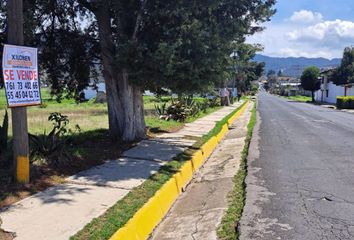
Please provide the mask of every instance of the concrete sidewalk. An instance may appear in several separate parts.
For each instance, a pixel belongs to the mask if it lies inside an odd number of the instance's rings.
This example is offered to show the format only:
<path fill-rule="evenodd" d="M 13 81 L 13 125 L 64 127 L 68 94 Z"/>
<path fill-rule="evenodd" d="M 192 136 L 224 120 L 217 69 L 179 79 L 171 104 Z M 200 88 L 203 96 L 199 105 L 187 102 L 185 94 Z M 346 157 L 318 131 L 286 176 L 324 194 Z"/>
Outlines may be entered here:
<path fill-rule="evenodd" d="M 251 115 L 251 110 L 254 104 L 249 104 L 244 113 L 230 126 L 230 130 L 226 135 L 214 152 L 199 171 L 195 175 L 192 181 L 189 185 L 186 190 L 177 200 L 166 217 L 155 230 L 150 240 L 217 240 L 216 230 L 220 223 L 225 211 L 228 207 L 227 196 L 233 187 L 233 179 L 239 169 L 242 149 L 243 150 L 247 133 L 247 128 Z"/>
<path fill-rule="evenodd" d="M 183 129 L 175 133 L 165 133 L 151 140 L 143 140 L 136 146 L 125 152 L 121 158 L 79 173 L 68 178 L 66 183 L 55 186 L 18 202 L 7 208 L 0 210 L 1 228 L 16 235 L 16 240 L 62 240 L 67 239 L 81 229 L 94 218 L 99 216 L 123 197 L 133 188 L 138 186 L 167 162 L 190 146 L 194 144 L 196 140 L 190 140 L 194 137 L 200 137 L 207 133 L 214 127 L 216 122 L 222 119 L 241 105 L 242 101 L 230 107 L 225 107 L 194 122 L 186 125 Z"/>

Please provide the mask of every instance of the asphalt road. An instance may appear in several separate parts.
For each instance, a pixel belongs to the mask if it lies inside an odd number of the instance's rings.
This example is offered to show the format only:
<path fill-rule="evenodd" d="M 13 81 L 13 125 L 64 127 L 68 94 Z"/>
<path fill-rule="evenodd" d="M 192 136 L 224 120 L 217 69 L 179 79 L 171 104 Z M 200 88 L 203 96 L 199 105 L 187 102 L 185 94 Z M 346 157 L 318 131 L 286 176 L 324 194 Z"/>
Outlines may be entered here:
<path fill-rule="evenodd" d="M 257 239 L 268 240 L 284 239 L 311 240 L 337 239 L 339 240 L 354 239 L 354 114 L 347 113 L 299 102 L 294 102 L 261 92 L 259 99 L 259 117 L 250 151 L 247 184 L 247 193 L 246 204 L 239 228 L 241 232 L 241 240 Z"/>

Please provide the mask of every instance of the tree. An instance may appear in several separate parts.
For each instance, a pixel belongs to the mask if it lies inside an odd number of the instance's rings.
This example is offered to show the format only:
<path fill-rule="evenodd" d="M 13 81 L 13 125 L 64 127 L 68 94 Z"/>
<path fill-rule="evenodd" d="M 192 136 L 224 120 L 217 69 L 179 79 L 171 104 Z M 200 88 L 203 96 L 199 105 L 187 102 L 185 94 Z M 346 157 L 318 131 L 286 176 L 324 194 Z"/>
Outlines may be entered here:
<path fill-rule="evenodd" d="M 283 74 L 282 70 L 279 70 L 277 74 L 278 77 L 282 77 L 283 75 Z"/>
<path fill-rule="evenodd" d="M 342 85 L 350 83 L 354 83 L 354 47 L 346 47 L 343 53 L 343 57 L 340 66 L 335 69 L 329 77 L 336 85 Z"/>
<path fill-rule="evenodd" d="M 306 90 L 311 91 L 312 95 L 312 101 L 315 102 L 314 93 L 316 91 L 320 89 L 321 82 L 319 79 L 320 74 L 320 70 L 318 67 L 314 66 L 310 66 L 310 67 L 305 68 L 302 74 L 301 79 L 301 85 L 305 91 Z"/>
<path fill-rule="evenodd" d="M 267 73 L 267 76 L 268 78 L 274 76 L 276 76 L 276 71 L 271 69 L 271 71 L 270 69 Z"/>
<path fill-rule="evenodd" d="M 237 62 L 238 68 L 238 81 L 237 88 L 242 91 L 246 91 L 251 90 L 251 82 L 261 77 L 264 71 L 265 63 L 262 62 L 260 63 L 251 60 L 255 57 L 257 52 L 264 50 L 260 45 L 254 44 L 256 45 L 248 44 L 240 44 L 237 52 L 239 57 Z"/>
<path fill-rule="evenodd" d="M 52 93 L 60 97 L 66 96 L 70 97 L 79 95 L 83 88 L 88 85 L 90 78 L 97 78 L 100 69 L 106 84 L 109 121 L 109 128 L 112 135 L 127 141 L 142 139 L 145 135 L 145 128 L 142 93 L 145 89 L 156 90 L 166 87 L 177 93 L 191 93 L 201 91 L 223 80 L 228 72 L 229 58 L 233 43 L 241 44 L 245 41 L 245 37 L 263 29 L 257 25 L 267 20 L 276 12 L 272 8 L 275 0 L 259 0 L 241 1 L 213 0 L 206 2 L 202 1 L 144 0 L 26 0 L 29 8 L 36 10 L 27 15 L 28 34 L 32 36 L 33 41 L 31 44 L 40 48 L 42 68 L 47 75 L 52 88 Z"/>

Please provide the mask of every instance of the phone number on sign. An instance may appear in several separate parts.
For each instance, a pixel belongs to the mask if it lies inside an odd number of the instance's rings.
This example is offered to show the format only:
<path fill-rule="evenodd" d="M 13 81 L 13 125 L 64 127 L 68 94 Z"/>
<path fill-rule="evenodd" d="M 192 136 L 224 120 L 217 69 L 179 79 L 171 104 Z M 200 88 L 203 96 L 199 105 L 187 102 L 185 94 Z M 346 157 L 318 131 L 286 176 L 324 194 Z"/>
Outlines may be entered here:
<path fill-rule="evenodd" d="M 9 91 L 8 93 L 7 91 L 7 96 L 8 100 L 19 99 L 38 99 L 40 97 L 39 92 L 40 91 Z"/>
<path fill-rule="evenodd" d="M 6 82 L 6 89 L 11 90 L 21 90 L 23 89 L 28 90 L 35 89 L 33 90 L 39 89 L 38 83 L 36 82 Z"/>

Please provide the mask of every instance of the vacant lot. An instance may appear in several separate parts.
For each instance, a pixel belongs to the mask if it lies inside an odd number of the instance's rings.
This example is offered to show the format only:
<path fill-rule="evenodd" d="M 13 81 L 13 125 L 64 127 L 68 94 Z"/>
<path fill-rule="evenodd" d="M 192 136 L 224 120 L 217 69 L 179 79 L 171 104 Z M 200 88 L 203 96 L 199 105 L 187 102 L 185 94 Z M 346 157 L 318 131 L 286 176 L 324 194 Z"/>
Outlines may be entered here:
<path fill-rule="evenodd" d="M 53 126 L 48 120 L 49 113 L 58 112 L 67 116 L 70 120 L 68 128 L 74 130 L 76 125 L 79 125 L 81 131 L 70 135 L 70 139 L 65 145 L 65 151 L 58 154 L 54 153 L 47 156 L 39 156 L 31 157 L 32 162 L 31 169 L 31 183 L 25 185 L 17 185 L 12 182 L 13 171 L 12 167 L 11 146 L 9 146 L 8 153 L 0 158 L 0 165 L 0 208 L 10 204 L 39 191 L 41 191 L 50 186 L 63 182 L 66 177 L 80 171 L 105 162 L 105 161 L 119 158 L 122 152 L 131 147 L 135 143 L 124 143 L 111 138 L 108 131 L 107 104 L 97 104 L 92 100 L 82 103 L 77 103 L 73 100 L 69 99 L 64 99 L 60 103 L 51 97 L 48 89 L 42 89 L 42 94 L 43 104 L 40 106 L 28 107 L 28 127 L 30 133 L 38 136 L 47 134 L 52 130 Z M 170 121 L 160 120 L 155 111 L 155 105 L 165 103 L 168 105 L 172 102 L 170 97 L 158 98 L 147 96 L 144 99 L 146 114 L 145 118 L 146 124 L 149 129 L 148 133 L 151 137 L 155 133 L 175 131 L 183 127 L 183 123 L 171 120 Z M 0 92 L 0 126 L 2 123 L 6 107 L 6 100 L 3 88 Z M 220 108 L 219 106 L 207 109 L 192 117 L 187 118 L 185 122 L 190 122 L 196 119 L 212 112 Z M 8 110 L 10 117 L 9 131 L 10 139 L 12 134 L 11 123 L 11 111 Z M 203 101 L 203 99 L 199 98 L 195 101 Z"/>

